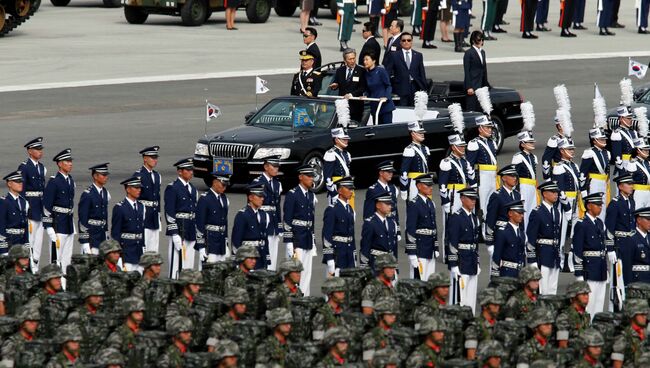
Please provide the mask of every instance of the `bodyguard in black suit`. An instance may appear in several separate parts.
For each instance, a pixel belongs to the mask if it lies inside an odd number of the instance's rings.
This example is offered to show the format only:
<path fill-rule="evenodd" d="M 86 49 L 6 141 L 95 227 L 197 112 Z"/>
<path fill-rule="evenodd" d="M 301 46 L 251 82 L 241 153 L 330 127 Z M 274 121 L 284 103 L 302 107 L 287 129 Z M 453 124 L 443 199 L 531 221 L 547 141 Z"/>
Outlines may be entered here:
<path fill-rule="evenodd" d="M 344 65 L 337 69 L 333 81 L 329 87 L 333 90 L 338 90 L 340 96 L 350 95 L 356 97 L 362 96 L 366 89 L 365 69 L 356 64 L 356 52 L 350 48 L 343 52 Z M 362 119 L 364 106 L 363 101 L 351 101 L 349 103 L 350 116 L 352 120 L 360 123 Z"/>
<path fill-rule="evenodd" d="M 483 33 L 478 31 L 473 31 L 470 37 L 472 45 L 465 53 L 463 58 L 464 74 L 464 87 L 467 93 L 465 111 L 476 111 L 478 101 L 475 95 L 475 90 L 482 87 L 491 87 L 488 81 L 487 75 L 486 52 L 482 49 L 484 42 Z"/>
<path fill-rule="evenodd" d="M 316 38 L 318 37 L 316 28 L 311 27 L 306 27 L 303 36 L 303 42 L 305 43 L 307 51 L 314 56 L 314 63 L 313 68 L 319 68 L 322 63 L 322 59 L 321 54 L 319 48 L 315 42 Z"/>
<path fill-rule="evenodd" d="M 364 65 L 363 60 L 366 54 L 373 53 L 376 57 L 379 61 L 381 52 L 381 48 L 379 44 L 375 39 L 374 34 L 376 31 L 371 22 L 364 23 L 364 28 L 362 32 L 362 35 L 365 41 L 359 54 L 359 65 Z"/>
<path fill-rule="evenodd" d="M 387 55 L 385 66 L 386 70 L 391 78 L 392 90 L 400 97 L 399 106 L 413 106 L 414 95 L 416 91 L 427 89 L 426 75 L 423 63 L 423 54 L 412 49 L 413 36 L 407 32 L 403 32 L 400 38 L 401 49 Z"/>

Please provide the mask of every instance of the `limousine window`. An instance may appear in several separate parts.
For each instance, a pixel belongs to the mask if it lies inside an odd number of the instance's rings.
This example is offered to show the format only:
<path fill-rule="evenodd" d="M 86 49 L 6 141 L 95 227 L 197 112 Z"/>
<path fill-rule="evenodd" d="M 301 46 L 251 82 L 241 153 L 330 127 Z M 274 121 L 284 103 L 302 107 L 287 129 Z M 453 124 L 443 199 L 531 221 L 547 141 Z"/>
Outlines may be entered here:
<path fill-rule="evenodd" d="M 304 100 L 275 100 L 264 106 L 248 123 L 251 125 L 269 129 L 280 130 L 304 129 L 311 130 L 329 129 L 336 110 L 333 102 L 314 101 Z"/>

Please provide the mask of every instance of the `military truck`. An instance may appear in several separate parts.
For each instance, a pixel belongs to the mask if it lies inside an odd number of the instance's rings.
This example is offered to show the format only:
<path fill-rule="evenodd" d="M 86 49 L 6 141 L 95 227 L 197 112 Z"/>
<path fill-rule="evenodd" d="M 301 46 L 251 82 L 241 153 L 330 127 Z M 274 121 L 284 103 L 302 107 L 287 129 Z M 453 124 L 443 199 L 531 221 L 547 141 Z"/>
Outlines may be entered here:
<path fill-rule="evenodd" d="M 37 8 L 35 5 L 34 0 L 0 0 L 0 37 L 2 37 L 18 27 L 33 15 Z M 40 0 L 36 0 L 40 3 Z"/>
<path fill-rule="evenodd" d="M 116 8 L 121 6 L 122 5 L 121 0 L 101 0 L 103 1 L 103 5 L 108 8 Z M 70 3 L 71 0 L 50 0 L 53 6 L 57 7 L 61 7 L 66 6 Z"/>
<path fill-rule="evenodd" d="M 199 26 L 206 22 L 215 11 L 225 11 L 224 0 L 122 0 L 124 7 L 124 12 L 126 20 L 131 24 L 143 24 L 147 19 L 149 14 L 158 14 L 176 16 L 180 16 L 183 25 L 188 26 Z M 266 22 L 270 14 L 272 0 L 241 0 L 239 7 L 245 9 L 248 21 L 252 23 L 262 23 Z"/>

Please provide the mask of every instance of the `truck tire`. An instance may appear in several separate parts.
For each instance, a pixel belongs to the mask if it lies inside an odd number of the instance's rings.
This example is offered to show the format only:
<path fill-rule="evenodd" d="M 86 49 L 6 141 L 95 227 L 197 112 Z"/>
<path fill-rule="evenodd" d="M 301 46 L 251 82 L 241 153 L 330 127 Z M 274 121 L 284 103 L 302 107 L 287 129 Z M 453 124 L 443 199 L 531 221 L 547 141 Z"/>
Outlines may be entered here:
<path fill-rule="evenodd" d="M 32 12 L 34 12 L 34 13 L 39 9 L 41 4 L 41 0 L 34 0 L 32 4 Z"/>
<path fill-rule="evenodd" d="M 248 19 L 250 23 L 265 23 L 268 19 L 270 15 L 271 7 L 271 0 L 249 0 L 246 10 L 247 19 Z"/>
<path fill-rule="evenodd" d="M 104 7 L 109 8 L 117 8 L 122 6 L 121 1 L 122 0 L 103 0 L 103 3 Z"/>
<path fill-rule="evenodd" d="M 124 14 L 126 19 L 129 24 L 144 24 L 148 17 L 148 13 L 142 8 L 133 6 L 125 5 L 124 8 Z"/>
<path fill-rule="evenodd" d="M 53 6 L 58 7 L 66 6 L 69 4 L 70 0 L 50 0 Z"/>
<path fill-rule="evenodd" d="M 207 12 L 207 6 L 204 0 L 186 0 L 185 4 L 181 8 L 181 18 L 183 26 L 198 26 L 202 25 L 205 21 Z"/>
<path fill-rule="evenodd" d="M 281 17 L 292 17 L 295 12 L 298 6 L 297 1 L 293 0 L 278 0 L 274 8 L 276 14 Z"/>

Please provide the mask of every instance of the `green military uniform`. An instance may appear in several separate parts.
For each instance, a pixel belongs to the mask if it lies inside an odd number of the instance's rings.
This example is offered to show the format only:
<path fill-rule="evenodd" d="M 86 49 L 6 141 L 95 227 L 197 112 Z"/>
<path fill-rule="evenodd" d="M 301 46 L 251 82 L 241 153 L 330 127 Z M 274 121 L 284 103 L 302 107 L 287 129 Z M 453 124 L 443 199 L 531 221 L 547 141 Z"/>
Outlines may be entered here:
<path fill-rule="evenodd" d="M 279 341 L 273 334 L 264 340 L 257 348 L 256 353 L 256 367 L 273 367 L 277 366 L 284 367 L 289 352 L 288 343 Z M 271 329 L 275 329 L 278 325 L 293 322 L 293 318 L 291 312 L 285 308 L 278 308 L 267 312 L 267 324 Z"/>
<path fill-rule="evenodd" d="M 50 359 L 45 368 L 56 368 L 79 367 L 85 367 L 78 358 L 73 362 L 69 360 L 63 352 L 60 352 Z"/>
<path fill-rule="evenodd" d="M 117 265 L 113 265 L 115 269 L 111 269 L 105 260 L 107 255 L 112 252 L 121 252 L 122 250 L 120 244 L 116 240 L 111 239 L 101 242 L 99 249 L 101 255 L 104 257 L 104 261 L 94 269 L 90 273 L 89 279 L 96 279 L 100 281 L 104 288 L 109 288 L 111 282 L 109 274 L 111 273 L 122 272 L 122 271 Z M 111 290 L 106 289 L 110 294 Z"/>
<path fill-rule="evenodd" d="M 139 265 L 145 270 L 153 265 L 161 265 L 163 262 L 162 257 L 158 253 L 154 252 L 146 252 L 140 257 Z M 136 283 L 131 291 L 131 296 L 140 297 L 138 298 L 144 299 L 145 294 L 148 289 L 152 284 L 153 280 L 148 278 L 143 275 Z"/>
<path fill-rule="evenodd" d="M 174 343 L 165 349 L 165 351 L 158 359 L 157 366 L 161 368 L 179 368 L 183 367 L 183 356 L 190 351 L 186 349 L 183 351 Z M 169 334 L 177 339 L 180 333 L 194 330 L 193 329 L 193 324 L 191 319 L 181 316 L 177 316 L 172 319 L 167 321 L 168 328 L 167 329 Z M 182 270 L 183 272 L 188 270 Z"/>
<path fill-rule="evenodd" d="M 189 299 L 184 294 L 180 294 L 167 308 L 166 317 L 166 321 L 169 321 L 176 317 L 182 316 L 185 317 L 190 317 L 193 300 Z M 179 276 L 179 281 L 185 286 L 192 284 L 203 285 L 203 277 L 200 271 L 188 269 L 182 269 Z"/>
<path fill-rule="evenodd" d="M 328 303 L 326 303 L 320 307 L 312 319 L 312 334 L 314 340 L 321 340 L 325 334 L 325 332 L 332 327 L 338 326 L 341 324 L 340 315 L 344 311 L 342 305 L 335 309 Z M 346 290 L 346 285 L 345 280 L 339 277 L 333 277 L 325 280 L 321 288 L 322 293 L 328 296 L 332 293 Z"/>
<path fill-rule="evenodd" d="M 373 308 L 376 301 L 380 298 L 385 297 L 396 298 L 396 290 L 390 282 L 384 282 L 378 278 L 374 278 L 365 286 L 362 292 L 362 296 L 361 307 Z M 391 254 L 381 254 L 375 258 L 375 269 L 379 270 L 379 272 L 382 272 L 384 268 L 392 268 L 396 269 L 398 266 L 396 258 Z"/>
<path fill-rule="evenodd" d="M 401 362 L 398 354 L 395 350 L 389 348 L 377 350 L 374 355 L 372 359 L 372 368 L 383 368 L 388 365 L 393 365 L 398 366 Z"/>
<path fill-rule="evenodd" d="M 16 353 L 23 351 L 23 347 L 27 339 L 18 331 L 3 342 L 0 351 L 2 362 L 6 363 L 5 365 L 13 366 L 13 362 L 16 357 Z M 39 321 L 41 320 L 39 309 L 33 305 L 28 304 L 19 309 L 16 315 L 17 322 L 21 325 L 26 321 Z"/>
<path fill-rule="evenodd" d="M 224 293 L 228 293 L 229 289 L 234 288 L 241 288 L 245 289 L 248 282 L 247 277 L 248 279 L 247 273 L 243 271 L 241 267 L 237 267 L 237 269 L 230 274 L 224 281 Z M 248 258 L 253 258 L 258 259 L 260 256 L 258 249 L 255 246 L 248 245 L 238 248 L 235 257 L 236 262 L 240 265 Z"/>
<path fill-rule="evenodd" d="M 442 354 L 442 346 L 430 346 L 425 342 L 417 347 L 410 355 L 406 363 L 406 367 L 437 367 L 443 359 Z M 446 326 L 443 320 L 437 316 L 430 316 L 419 322 L 417 330 L 418 334 L 425 336 L 438 331 L 446 331 Z"/>
<path fill-rule="evenodd" d="M 523 288 L 515 292 L 507 301 L 504 308 L 504 314 L 507 319 L 524 320 L 528 319 L 528 314 L 538 305 L 537 292 L 536 292 L 531 296 L 528 295 L 525 289 L 526 285 L 531 281 L 539 280 L 542 278 L 541 271 L 536 267 L 531 266 L 523 267 L 519 274 L 519 280 Z"/>
<path fill-rule="evenodd" d="M 354 22 L 355 9 L 356 7 L 355 0 L 336 0 L 339 15 L 338 40 L 341 41 L 341 46 L 347 47 L 347 42 L 350 41 Z M 421 16 L 420 21 L 421 23 Z"/>
<path fill-rule="evenodd" d="M 144 299 L 146 291 L 147 291 L 152 284 L 153 283 L 153 279 L 148 279 L 144 277 L 141 277 L 136 283 L 131 291 L 131 296 L 137 297 L 143 299 Z"/>
<path fill-rule="evenodd" d="M 414 321 L 416 321 L 416 328 L 418 322 L 430 316 L 434 316 L 439 315 L 441 309 L 446 305 L 446 301 L 438 299 L 434 294 L 431 297 L 416 307 L 414 311 Z M 435 273 L 430 276 L 427 282 L 430 290 L 435 291 L 436 288 L 441 287 L 450 287 L 450 281 L 449 276 L 439 273 Z"/>
<path fill-rule="evenodd" d="M 211 326 L 209 337 L 207 344 L 209 346 L 216 346 L 217 342 L 230 336 L 232 336 L 235 320 L 230 312 L 225 314 L 215 321 Z M 228 294 L 225 295 L 225 300 L 229 307 L 232 309 L 235 304 L 243 304 L 247 305 L 250 301 L 249 295 L 245 289 L 238 288 L 234 288 L 229 290 Z"/>
<path fill-rule="evenodd" d="M 478 347 L 478 355 L 479 367 L 483 367 L 487 363 L 490 358 L 494 357 L 505 358 L 505 349 L 503 345 L 497 340 L 489 340 L 481 343 Z"/>
<path fill-rule="evenodd" d="M 278 285 L 267 295 L 266 300 L 266 305 L 268 309 L 283 308 L 291 308 L 291 298 L 300 298 L 304 296 L 304 295 L 297 285 L 294 286 L 294 289 L 290 289 L 288 285 L 284 281 Z"/>
<path fill-rule="evenodd" d="M 105 347 L 115 349 L 125 356 L 135 347 L 137 335 L 140 330 L 133 331 L 125 322 L 109 335 L 105 343 Z M 131 312 L 145 311 L 145 305 L 143 300 L 136 297 L 128 297 L 123 302 L 123 307 L 127 317 L 127 319 Z"/>
<path fill-rule="evenodd" d="M 637 329 L 634 328 L 632 322 L 615 338 L 611 357 L 613 361 L 623 361 L 624 367 L 639 367 L 638 360 L 644 352 L 650 351 L 648 347 L 646 326 L 637 326 Z M 625 315 L 631 322 L 637 314 L 648 314 L 649 310 L 648 304 L 646 300 L 638 299 L 631 299 L 626 301 L 624 308 Z"/>
<path fill-rule="evenodd" d="M 518 365 L 529 365 L 534 361 L 541 359 L 548 358 L 551 347 L 548 337 L 538 339 L 535 335 L 517 349 L 517 353 Z M 529 315 L 528 327 L 535 332 L 535 329 L 539 326 L 545 324 L 552 324 L 554 321 L 554 317 L 552 313 L 543 307 L 538 307 L 530 312 Z"/>
<path fill-rule="evenodd" d="M 382 349 L 389 347 L 388 330 L 378 325 L 372 329 L 363 336 L 363 361 L 371 361 L 376 351 Z M 399 310 L 399 304 L 397 299 L 389 298 L 380 298 L 376 303 L 374 307 L 376 316 L 378 320 L 382 319 L 383 315 L 388 314 L 398 314 Z"/>
<path fill-rule="evenodd" d="M 82 328 L 87 325 L 89 321 L 91 316 L 99 312 L 100 311 L 91 312 L 85 305 L 81 305 L 71 312 L 70 313 L 67 318 L 68 323 L 74 323 L 78 324 Z M 84 300 L 91 296 L 102 296 L 105 294 L 102 288 L 101 283 L 97 280 L 92 279 L 85 282 L 82 286 L 80 292 L 81 296 Z"/>
<path fill-rule="evenodd" d="M 125 360 L 123 355 L 116 349 L 109 348 L 101 351 L 97 354 L 96 362 L 102 367 L 106 367 L 110 365 L 116 365 L 124 367 L 125 365 Z"/>
<path fill-rule="evenodd" d="M 465 332 L 465 349 L 477 349 L 479 343 L 489 340 L 493 340 L 495 331 L 496 320 L 490 321 L 485 318 L 481 312 L 469 325 Z M 504 297 L 500 291 L 494 288 L 488 288 L 481 291 L 478 297 L 480 306 L 483 307 L 490 304 L 503 305 L 504 301 Z"/>
<path fill-rule="evenodd" d="M 221 339 L 215 347 L 214 354 L 216 361 L 217 366 L 222 360 L 228 357 L 239 357 L 240 353 L 239 346 L 234 341 L 227 339 Z"/>
<path fill-rule="evenodd" d="M 47 265 L 40 270 L 39 276 L 39 280 L 41 283 L 45 283 L 51 279 L 63 277 L 63 274 L 59 266 L 55 264 Z M 29 301 L 28 304 L 33 304 L 39 308 L 44 305 L 46 301 L 49 294 L 43 286 Z"/>
<path fill-rule="evenodd" d="M 557 340 L 569 340 L 570 345 L 573 340 L 581 335 L 582 331 L 589 327 L 590 327 L 591 318 L 588 312 L 576 310 L 573 305 L 569 305 L 559 313 L 555 321 L 557 330 Z M 586 281 L 576 281 L 568 286 L 566 293 L 567 297 L 572 298 L 576 297 L 577 295 L 590 292 L 590 288 Z"/>
<path fill-rule="evenodd" d="M 7 257 L 11 265 L 16 265 L 16 264 L 20 258 L 25 258 L 30 259 L 31 256 L 29 248 L 23 245 L 13 245 L 9 250 Z M 13 278 L 17 275 L 15 267 L 9 267 L 0 277 L 0 301 L 5 301 L 4 295 L 5 295 L 7 287 L 9 286 Z M 32 275 L 28 270 L 24 270 L 24 275 Z"/>
<path fill-rule="evenodd" d="M 345 356 L 339 356 L 330 350 L 339 342 L 349 342 L 350 338 L 350 335 L 347 329 L 343 327 L 332 327 L 324 334 L 323 341 L 325 347 L 329 349 L 326 355 L 316 366 L 316 368 L 325 368 L 347 366 L 348 362 L 346 361 Z"/>
<path fill-rule="evenodd" d="M 55 368 L 78 367 L 83 367 L 83 365 L 80 358 L 78 357 L 73 360 L 67 357 L 63 350 L 65 347 L 65 343 L 73 341 L 78 342 L 82 340 L 82 335 L 79 327 L 74 324 L 67 324 L 58 328 L 57 331 L 58 336 L 56 338 L 57 342 L 62 345 L 62 351 L 57 354 L 50 359 L 45 368 Z"/>
<path fill-rule="evenodd" d="M 590 357 L 586 352 L 587 347 L 601 347 L 604 345 L 604 341 L 603 337 L 599 331 L 595 329 L 591 328 L 584 331 L 582 337 L 586 347 L 585 350 L 585 354 L 579 356 L 578 361 L 574 368 L 605 368 L 598 359 L 600 357 Z"/>

